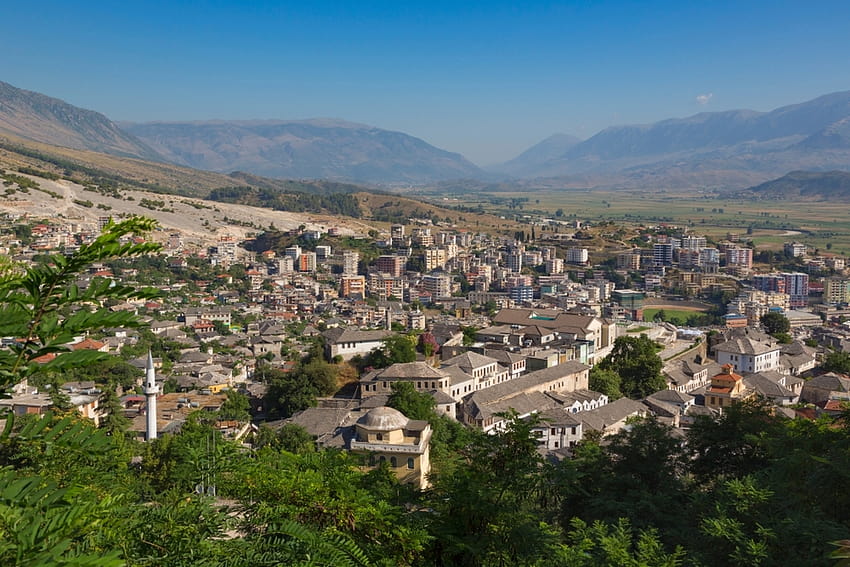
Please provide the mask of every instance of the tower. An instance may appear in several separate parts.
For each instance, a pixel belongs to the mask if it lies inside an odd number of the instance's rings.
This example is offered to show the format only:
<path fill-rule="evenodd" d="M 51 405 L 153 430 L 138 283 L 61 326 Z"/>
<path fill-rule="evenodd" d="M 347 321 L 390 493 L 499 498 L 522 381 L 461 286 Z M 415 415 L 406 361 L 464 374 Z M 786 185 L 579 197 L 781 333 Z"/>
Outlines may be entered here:
<path fill-rule="evenodd" d="M 144 392 L 146 399 L 146 439 L 149 441 L 157 438 L 157 424 L 156 420 L 157 414 L 156 397 L 159 392 L 155 379 L 155 371 L 151 352 L 149 350 L 146 368 L 146 375 L 144 387 Z"/>

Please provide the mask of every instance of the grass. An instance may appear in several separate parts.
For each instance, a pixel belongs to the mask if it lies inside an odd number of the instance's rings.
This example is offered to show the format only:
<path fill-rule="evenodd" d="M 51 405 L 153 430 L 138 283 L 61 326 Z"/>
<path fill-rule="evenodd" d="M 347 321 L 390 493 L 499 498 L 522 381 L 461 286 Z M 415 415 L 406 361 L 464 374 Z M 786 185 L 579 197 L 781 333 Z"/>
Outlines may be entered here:
<path fill-rule="evenodd" d="M 674 322 L 680 324 L 686 324 L 688 317 L 705 311 L 687 310 L 679 310 L 664 308 L 644 308 L 643 313 L 644 321 L 653 321 L 654 316 L 660 311 L 664 311 L 665 317 L 665 321 Z"/>
<path fill-rule="evenodd" d="M 635 328 L 627 330 L 627 333 L 642 333 L 652 328 L 648 326 L 640 326 Z"/>
<path fill-rule="evenodd" d="M 536 189 L 532 192 L 507 192 L 470 194 L 463 198 L 464 205 L 481 206 L 485 211 L 500 214 L 542 214 L 554 218 L 558 209 L 563 210 L 562 220 L 614 221 L 619 224 L 671 224 L 689 227 L 690 231 L 717 239 L 725 238 L 728 233 L 747 236 L 748 229 L 752 229 L 751 237 L 758 249 L 780 249 L 784 242 L 796 240 L 825 252 L 850 255 L 850 208 L 844 203 L 812 201 L 761 201 L 719 196 L 715 192 L 614 190 Z M 492 203 L 491 199 L 507 199 L 528 197 L 521 210 L 516 209 L 509 211 Z M 787 235 L 786 231 L 799 231 L 802 233 Z"/>

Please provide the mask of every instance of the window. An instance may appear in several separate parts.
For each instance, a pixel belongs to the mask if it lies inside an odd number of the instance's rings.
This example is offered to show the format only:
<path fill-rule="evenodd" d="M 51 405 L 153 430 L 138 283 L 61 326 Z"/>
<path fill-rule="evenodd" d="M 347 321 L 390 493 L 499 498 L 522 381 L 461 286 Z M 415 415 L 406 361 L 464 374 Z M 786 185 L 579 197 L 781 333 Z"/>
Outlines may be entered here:
<path fill-rule="evenodd" d="M 557 429 L 555 428 L 551 428 L 551 432 L 550 434 L 554 436 L 555 435 L 557 434 Z"/>
<path fill-rule="evenodd" d="M 383 441 L 383 434 L 381 433 L 377 433 L 376 435 L 376 439 L 379 441 Z"/>
<path fill-rule="evenodd" d="M 391 467 L 396 468 L 397 466 L 397 460 L 395 456 L 391 457 L 390 462 Z"/>
<path fill-rule="evenodd" d="M 414 469 L 414 459 L 412 458 L 408 458 L 407 461 L 407 468 L 410 469 Z"/>

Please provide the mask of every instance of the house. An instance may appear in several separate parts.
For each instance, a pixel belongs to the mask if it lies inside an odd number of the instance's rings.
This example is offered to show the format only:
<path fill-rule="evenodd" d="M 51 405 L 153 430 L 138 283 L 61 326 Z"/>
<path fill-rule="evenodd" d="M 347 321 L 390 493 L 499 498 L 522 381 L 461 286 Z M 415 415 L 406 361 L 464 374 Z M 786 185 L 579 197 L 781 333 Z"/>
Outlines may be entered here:
<path fill-rule="evenodd" d="M 561 407 L 543 411 L 537 414 L 538 422 L 531 429 L 531 433 L 541 447 L 549 451 L 575 446 L 582 438 L 582 422 Z"/>
<path fill-rule="evenodd" d="M 813 369 L 816 365 L 815 349 L 807 346 L 799 341 L 793 341 L 792 343 L 781 346 L 779 367 L 786 372 L 796 376 Z"/>
<path fill-rule="evenodd" d="M 548 392 L 572 392 L 583 389 L 587 390 L 589 366 L 575 361 L 571 361 L 564 364 L 530 373 L 474 392 L 464 397 L 462 407 L 462 422 L 478 427 L 485 431 L 497 430 L 505 424 L 505 418 L 498 414 L 513 411 L 522 417 L 560 405 L 555 399 L 544 394 Z"/>
<path fill-rule="evenodd" d="M 799 399 L 799 390 L 795 392 L 786 386 L 786 381 L 788 377 L 776 371 L 766 371 L 759 373 L 747 374 L 744 379 L 746 387 L 752 390 L 758 395 L 780 406 L 785 406 L 795 404 Z M 791 378 L 795 384 L 803 380 Z"/>
<path fill-rule="evenodd" d="M 713 409 L 717 409 L 721 410 L 732 405 L 753 397 L 755 393 L 752 389 L 748 388 L 741 375 L 734 372 L 733 365 L 727 363 L 723 365 L 721 373 L 712 377 L 711 383 L 706 390 L 705 397 L 705 406 Z"/>
<path fill-rule="evenodd" d="M 643 418 L 649 414 L 647 407 L 640 402 L 626 398 L 621 398 L 596 409 L 578 414 L 577 418 L 582 424 L 584 436 L 590 431 L 598 431 L 603 437 L 618 433 L 627 426 L 627 421 L 631 418 Z"/>
<path fill-rule="evenodd" d="M 500 310 L 493 318 L 493 324 L 498 325 L 508 325 L 518 329 L 532 325 L 556 332 L 563 338 L 567 338 L 590 341 L 597 353 L 612 346 L 617 333 L 616 324 L 612 321 L 602 319 L 595 316 L 571 313 L 555 309 L 512 308 Z"/>
<path fill-rule="evenodd" d="M 330 361 L 337 356 L 341 356 L 343 360 L 351 360 L 355 355 L 367 355 L 373 350 L 383 346 L 382 341 L 394 333 L 386 330 L 363 331 L 351 329 L 333 328 L 326 331 L 321 335 L 325 338 L 325 354 Z"/>
<path fill-rule="evenodd" d="M 424 362 L 411 362 L 409 363 L 396 363 L 386 368 L 373 371 L 363 375 L 360 379 L 360 397 L 364 398 L 380 394 L 390 394 L 392 390 L 392 383 L 399 381 L 405 381 L 411 383 L 417 391 L 424 392 L 439 390 L 445 393 L 449 393 L 452 382 L 451 378 L 444 370 L 436 369 Z"/>
<path fill-rule="evenodd" d="M 723 365 L 731 365 L 733 370 L 740 372 L 759 372 L 767 370 L 774 370 L 779 369 L 781 345 L 774 339 L 763 340 L 750 336 L 742 336 L 714 346 L 714 351 L 717 362 Z"/>
<path fill-rule="evenodd" d="M 719 372 L 720 366 L 712 361 L 705 359 L 699 355 L 694 355 L 688 358 L 675 360 L 667 364 L 662 368 L 661 373 L 665 379 L 669 389 L 684 393 L 691 392 L 708 385 L 710 376 Z"/>
<path fill-rule="evenodd" d="M 411 420 L 395 409 L 384 406 L 370 410 L 357 420 L 354 428 L 355 434 L 348 447 L 351 452 L 367 456 L 367 467 L 372 468 L 383 466 L 385 462 L 400 482 L 423 489 L 428 487 L 428 476 L 430 472 L 430 451 L 431 429 L 429 423 L 424 420 Z"/>
<path fill-rule="evenodd" d="M 811 403 L 822 405 L 828 401 L 833 400 L 845 400 L 850 401 L 850 378 L 834 373 L 827 373 L 810 379 L 803 385 L 800 397 L 801 402 Z"/>

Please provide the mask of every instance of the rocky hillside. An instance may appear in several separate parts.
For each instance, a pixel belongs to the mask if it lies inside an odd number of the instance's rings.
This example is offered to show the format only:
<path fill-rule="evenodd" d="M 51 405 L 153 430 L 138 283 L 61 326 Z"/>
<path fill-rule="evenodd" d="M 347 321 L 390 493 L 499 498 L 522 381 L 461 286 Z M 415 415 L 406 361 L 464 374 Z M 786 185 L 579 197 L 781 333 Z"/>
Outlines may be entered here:
<path fill-rule="evenodd" d="M 123 131 L 102 114 L 71 105 L 61 100 L 38 93 L 18 88 L 0 81 L 0 134 L 13 134 L 33 141 L 71 148 L 158 161 L 163 159 L 154 150 L 134 136 Z"/>
<path fill-rule="evenodd" d="M 336 120 L 307 120 L 303 121 L 221 121 L 170 123 L 121 124 L 126 131 L 143 140 L 171 162 L 195 168 L 223 172 L 238 170 L 273 178 L 317 178 L 383 184 L 414 184 L 482 175 L 482 171 L 460 155 L 439 149 L 407 134 Z"/>

